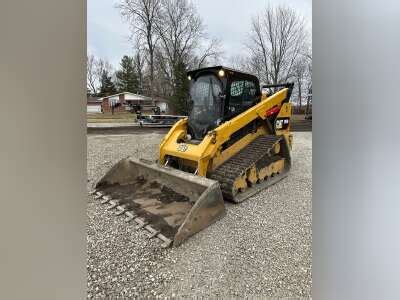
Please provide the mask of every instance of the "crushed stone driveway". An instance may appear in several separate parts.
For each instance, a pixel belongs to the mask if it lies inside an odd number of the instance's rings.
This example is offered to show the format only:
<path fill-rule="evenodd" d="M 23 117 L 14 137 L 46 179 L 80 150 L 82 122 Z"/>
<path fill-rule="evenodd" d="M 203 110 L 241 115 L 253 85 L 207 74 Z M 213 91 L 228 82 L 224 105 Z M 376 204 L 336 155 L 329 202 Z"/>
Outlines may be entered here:
<path fill-rule="evenodd" d="M 87 266 L 88 298 L 106 297 L 195 298 L 242 298 L 246 296 L 264 297 L 311 297 L 312 221 L 312 132 L 295 132 L 292 156 L 292 168 L 288 177 L 267 189 L 253 196 L 241 204 L 226 203 L 227 212 L 226 216 L 206 229 L 187 240 L 183 245 L 177 248 L 162 249 L 157 239 L 147 240 L 145 232 L 134 230 L 133 226 L 125 223 L 124 218 L 115 216 L 91 196 L 87 197 L 87 246 L 88 255 Z M 95 182 L 113 165 L 123 157 L 132 156 L 153 159 L 157 157 L 159 143 L 164 134 L 153 133 L 149 134 L 101 135 L 89 135 L 87 144 L 88 190 L 91 190 Z"/>

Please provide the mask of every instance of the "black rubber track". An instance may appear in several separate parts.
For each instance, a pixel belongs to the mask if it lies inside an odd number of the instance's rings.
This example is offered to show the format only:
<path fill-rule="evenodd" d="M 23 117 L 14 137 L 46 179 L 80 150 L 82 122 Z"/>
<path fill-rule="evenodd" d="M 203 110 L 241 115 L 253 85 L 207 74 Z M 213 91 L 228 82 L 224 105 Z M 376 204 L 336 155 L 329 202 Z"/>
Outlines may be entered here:
<path fill-rule="evenodd" d="M 254 165 L 258 168 L 266 166 L 284 157 L 277 155 L 275 155 L 273 150 L 275 145 L 280 142 L 283 138 L 282 136 L 268 135 L 266 136 L 261 136 L 257 138 L 238 153 L 218 167 L 215 171 L 210 174 L 210 178 L 216 180 L 220 183 L 224 198 L 237 202 L 243 201 L 244 199 L 238 201 L 233 193 L 233 184 L 236 179 L 244 174 L 250 168 Z M 252 187 L 247 188 L 252 190 Z"/>

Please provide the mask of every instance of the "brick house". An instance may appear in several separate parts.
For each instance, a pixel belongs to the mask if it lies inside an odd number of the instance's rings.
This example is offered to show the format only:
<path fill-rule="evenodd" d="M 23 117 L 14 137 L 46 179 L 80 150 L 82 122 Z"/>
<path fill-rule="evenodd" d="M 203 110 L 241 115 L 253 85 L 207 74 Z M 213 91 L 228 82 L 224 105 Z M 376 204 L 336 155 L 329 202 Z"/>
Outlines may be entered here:
<path fill-rule="evenodd" d="M 129 92 L 124 92 L 116 94 L 107 96 L 100 98 L 102 110 L 104 112 L 112 112 L 112 105 L 114 105 L 114 112 L 121 112 L 129 110 L 135 105 L 140 105 L 142 114 L 154 114 L 154 109 L 156 106 L 160 107 L 160 111 L 166 113 L 168 112 L 168 105 L 167 101 L 161 98 L 157 98 L 153 99 L 149 97 Z"/>

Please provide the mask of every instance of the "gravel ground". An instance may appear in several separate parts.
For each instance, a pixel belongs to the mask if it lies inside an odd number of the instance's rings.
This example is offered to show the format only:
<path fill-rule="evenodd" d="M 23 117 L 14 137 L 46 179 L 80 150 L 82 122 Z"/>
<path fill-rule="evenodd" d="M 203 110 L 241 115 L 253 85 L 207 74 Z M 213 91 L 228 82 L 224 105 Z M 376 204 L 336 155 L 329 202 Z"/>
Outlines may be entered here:
<path fill-rule="evenodd" d="M 116 217 L 103 206 L 93 200 L 92 196 L 88 196 L 87 214 L 88 218 L 87 228 L 88 256 L 87 264 L 88 278 L 88 298 L 107 297 L 191 298 L 195 297 L 214 298 L 226 298 L 252 296 L 264 298 L 269 296 L 286 297 L 311 297 L 311 249 L 312 235 L 311 231 L 312 217 L 311 211 L 312 177 L 312 132 L 294 132 L 293 165 L 289 176 L 268 189 L 261 192 L 238 205 L 225 202 L 227 209 L 227 216 L 191 238 L 178 248 L 160 249 L 158 240 L 148 240 L 143 231 L 136 231 L 124 222 L 122 217 Z M 115 163 L 122 158 L 130 155 L 155 160 L 162 134 L 153 133 L 146 135 L 88 135 L 88 190 Z"/>

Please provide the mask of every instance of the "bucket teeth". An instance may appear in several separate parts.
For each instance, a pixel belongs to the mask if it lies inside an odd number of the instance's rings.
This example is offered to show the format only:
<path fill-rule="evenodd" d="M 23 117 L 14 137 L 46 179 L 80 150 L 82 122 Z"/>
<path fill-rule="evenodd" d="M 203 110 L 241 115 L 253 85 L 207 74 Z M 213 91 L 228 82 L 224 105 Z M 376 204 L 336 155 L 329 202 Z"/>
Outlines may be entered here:
<path fill-rule="evenodd" d="M 160 232 L 160 231 L 155 229 L 150 225 L 146 225 L 148 226 L 144 226 L 146 227 L 144 228 L 148 230 L 150 234 L 149 234 L 148 238 L 151 239 L 158 235 Z"/>
<path fill-rule="evenodd" d="M 119 203 L 117 202 L 119 201 L 113 200 L 108 201 L 112 204 L 108 207 L 107 206 L 107 210 L 111 210 L 118 206 Z"/>
<path fill-rule="evenodd" d="M 157 236 L 160 232 L 161 231 L 156 231 L 154 232 L 149 235 L 149 239 L 151 239 Z"/>
<path fill-rule="evenodd" d="M 172 241 L 170 240 L 168 241 L 167 241 L 162 244 L 161 245 L 162 248 L 168 248 L 172 245 Z"/>
<path fill-rule="evenodd" d="M 114 214 L 117 216 L 124 214 L 127 210 L 127 208 L 123 206 L 117 206 L 117 210 L 119 210 Z"/>
<path fill-rule="evenodd" d="M 169 248 L 172 244 L 172 240 L 163 235 L 160 230 L 153 227 L 145 218 L 141 217 L 134 212 L 126 203 L 121 203 L 121 199 L 113 199 L 111 195 L 107 195 L 106 193 L 102 191 L 93 190 L 88 193 L 94 196 L 94 199 L 98 200 L 102 204 L 110 204 L 105 209 L 110 210 L 116 209 L 115 214 L 117 216 L 125 216 L 124 221 L 128 223 L 134 220 L 136 224 L 134 230 L 145 229 L 148 240 L 156 238 L 161 241 L 160 247 L 165 248 Z"/>
<path fill-rule="evenodd" d="M 102 199 L 101 204 L 105 204 L 109 202 L 112 198 L 109 196 L 103 196 L 103 201 Z"/>
<path fill-rule="evenodd" d="M 161 245 L 162 248 L 167 248 L 171 246 L 172 244 L 172 240 L 171 240 L 163 235 L 164 234 L 158 233 L 157 236 L 163 243 Z"/>
<path fill-rule="evenodd" d="M 137 216 L 137 215 L 130 211 L 126 211 L 128 212 L 125 212 L 125 216 L 126 214 L 127 218 L 125 218 L 125 222 L 129 222 L 136 218 Z"/>
<path fill-rule="evenodd" d="M 137 226 L 134 228 L 137 230 L 144 228 L 148 231 L 148 239 L 152 239 L 156 237 L 163 243 L 160 246 L 163 248 L 169 248 L 172 244 L 172 240 L 163 235 L 160 231 L 152 227 L 149 222 L 144 219 L 138 217 L 134 212 L 130 210 L 124 205 L 119 205 L 119 199 L 112 199 L 112 197 L 103 194 L 97 191 L 97 199 L 104 199 L 100 202 L 103 204 L 110 203 L 110 206 L 107 207 L 107 210 L 111 210 L 117 208 L 116 216 L 119 216 L 125 214 L 126 218 L 123 220 L 128 223 L 135 219 Z"/>
<path fill-rule="evenodd" d="M 134 228 L 137 230 L 143 228 L 150 223 L 147 222 L 147 221 L 139 219 L 138 217 L 136 220 L 136 222 L 139 224 Z"/>
<path fill-rule="evenodd" d="M 95 195 L 94 199 L 97 200 L 103 197 L 103 193 L 99 192 L 96 192 L 96 197 Z"/>

